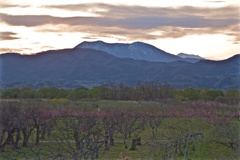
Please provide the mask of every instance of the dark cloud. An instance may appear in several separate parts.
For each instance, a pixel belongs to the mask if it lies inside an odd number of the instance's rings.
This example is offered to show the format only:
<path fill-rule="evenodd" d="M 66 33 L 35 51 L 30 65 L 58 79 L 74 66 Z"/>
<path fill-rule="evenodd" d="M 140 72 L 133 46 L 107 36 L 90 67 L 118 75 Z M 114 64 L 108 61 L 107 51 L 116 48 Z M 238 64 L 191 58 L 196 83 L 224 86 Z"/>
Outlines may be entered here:
<path fill-rule="evenodd" d="M 74 25 L 78 25 L 87 26 L 85 25 L 94 26 L 101 26 L 110 27 L 114 26 L 123 28 L 128 29 L 151 29 L 156 28 L 162 26 L 187 27 L 191 28 L 212 27 L 225 27 L 234 24 L 238 24 L 238 18 L 233 17 L 226 19 L 218 19 L 206 18 L 199 16 L 172 17 L 167 17 L 163 15 L 155 16 L 146 16 L 132 17 L 128 18 L 128 17 L 122 19 L 106 17 L 68 17 L 68 18 L 48 16 L 38 15 L 20 15 L 22 16 L 14 15 L 0 14 L 2 20 L 10 25 L 21 26 L 28 26 L 26 27 L 38 26 L 46 24 L 61 24 Z"/>
<path fill-rule="evenodd" d="M 0 32 L 0 40 L 10 40 L 18 39 L 20 38 L 16 37 L 17 33 L 11 32 Z"/>

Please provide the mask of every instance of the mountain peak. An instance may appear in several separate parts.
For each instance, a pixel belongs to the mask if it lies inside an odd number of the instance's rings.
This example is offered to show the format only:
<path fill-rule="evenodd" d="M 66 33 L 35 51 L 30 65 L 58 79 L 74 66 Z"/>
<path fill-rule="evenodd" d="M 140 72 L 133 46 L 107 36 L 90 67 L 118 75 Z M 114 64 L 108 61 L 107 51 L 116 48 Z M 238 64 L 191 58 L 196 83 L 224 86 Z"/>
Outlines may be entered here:
<path fill-rule="evenodd" d="M 201 60 L 205 58 L 200 57 L 199 55 L 189 54 L 184 53 L 180 53 L 176 56 L 178 56 L 182 58 L 190 58 L 197 59 Z"/>
<path fill-rule="evenodd" d="M 144 45 L 145 46 L 146 45 L 150 45 L 148 44 L 143 42 L 137 41 L 130 44 L 131 45 Z"/>
<path fill-rule="evenodd" d="M 239 64 L 240 64 L 240 54 L 235 54 L 237 55 L 232 55 L 234 56 L 227 58 L 229 59 L 223 60 L 221 61 L 226 61 L 231 62 L 229 61 L 233 62 L 233 61 Z"/>
<path fill-rule="evenodd" d="M 137 60 L 153 61 L 158 62 L 170 62 L 180 60 L 181 58 L 172 54 L 166 52 L 152 45 L 143 42 L 137 41 L 130 44 L 126 43 L 106 43 L 102 41 L 95 41 L 91 42 L 85 42 L 81 43 L 74 48 L 86 48 L 98 50 L 103 51 L 107 53 L 116 57 L 123 58 L 129 58 Z"/>
<path fill-rule="evenodd" d="M 128 48 L 131 49 L 138 50 L 140 48 L 147 50 L 150 50 L 148 49 L 153 47 L 153 46 L 149 44 L 142 42 L 136 41 L 138 42 L 134 42 L 130 44 L 129 44 Z"/>
<path fill-rule="evenodd" d="M 97 47 L 101 47 L 102 45 L 107 44 L 103 41 L 99 40 L 95 41 L 85 41 L 77 45 L 75 48 L 91 48 L 95 46 Z"/>

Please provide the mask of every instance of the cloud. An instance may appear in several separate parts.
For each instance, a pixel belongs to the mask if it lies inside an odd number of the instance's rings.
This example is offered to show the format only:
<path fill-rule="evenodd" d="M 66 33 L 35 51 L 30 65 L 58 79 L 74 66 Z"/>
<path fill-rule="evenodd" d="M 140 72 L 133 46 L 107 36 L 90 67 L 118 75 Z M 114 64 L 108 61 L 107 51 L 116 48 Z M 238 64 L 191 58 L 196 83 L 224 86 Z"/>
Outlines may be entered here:
<path fill-rule="evenodd" d="M 50 16 L 34 15 L 12 15 L 1 13 L 0 14 L 1 20 L 6 23 L 10 25 L 17 26 L 24 26 L 29 27 L 38 26 L 50 23 L 55 23 L 52 21 L 56 21 L 60 18 Z"/>
<path fill-rule="evenodd" d="M 194 16 L 200 16 L 212 18 L 221 18 L 232 18 L 229 16 L 234 16 L 238 15 L 238 7 L 234 6 L 227 6 L 218 8 L 200 7 L 185 6 L 181 7 L 151 7 L 137 6 L 115 5 L 99 3 L 88 3 L 84 4 L 80 4 L 58 5 L 53 5 L 43 6 L 50 9 L 61 9 L 67 11 L 74 11 L 89 12 L 98 15 L 102 17 L 107 17 L 124 18 L 148 16 L 159 16 L 163 15 L 166 17 L 174 17 L 179 18 L 177 17 Z M 230 13 L 231 15 L 228 14 Z"/>
<path fill-rule="evenodd" d="M 20 38 L 16 37 L 17 33 L 11 32 L 0 32 L 0 40 L 10 40 L 18 39 Z"/>
<path fill-rule="evenodd" d="M 238 24 L 238 18 L 233 17 L 225 19 L 219 18 L 207 18 L 200 16 L 190 16 L 190 15 L 183 17 L 168 17 L 163 15 L 155 16 L 148 16 L 148 15 L 132 17 L 121 18 L 107 17 L 69 17 L 65 18 L 61 17 L 56 17 L 45 15 L 16 15 L 0 14 L 3 21 L 10 25 L 31 27 L 34 26 L 40 26 L 46 24 L 60 24 L 75 25 L 79 25 L 102 26 L 109 27 L 115 26 L 128 29 L 149 29 L 156 28 L 162 26 L 186 27 L 192 28 L 211 27 L 225 27 L 234 24 Z"/>
<path fill-rule="evenodd" d="M 235 24 L 237 25 L 232 25 L 225 28 L 225 34 L 229 36 L 232 36 L 233 38 L 233 40 L 232 40 L 234 44 L 239 44 L 240 42 L 239 26 L 239 25 L 240 24 Z"/>
<path fill-rule="evenodd" d="M 205 2 L 216 3 L 224 3 L 226 1 L 216 0 L 209 0 Z"/>
<path fill-rule="evenodd" d="M 147 29 L 156 28 L 162 26 L 187 27 L 195 28 L 206 27 L 225 27 L 234 24 L 238 23 L 238 8 L 236 7 L 230 6 L 218 8 L 200 8 L 187 6 L 183 7 L 174 8 L 154 7 L 132 6 L 119 5 L 119 6 L 107 4 L 97 3 L 89 3 L 85 4 L 63 5 L 57 5 L 43 6 L 43 8 L 54 9 L 60 9 L 64 11 L 76 11 L 93 13 L 99 17 L 81 17 L 79 16 L 63 18 L 64 17 L 56 17 L 49 15 L 16 15 L 0 14 L 2 20 L 11 25 L 20 25 L 29 27 L 34 26 L 38 26 L 46 24 L 59 24 L 78 25 L 103 26 L 108 27 L 117 26 L 122 28 L 135 29 Z"/>
<path fill-rule="evenodd" d="M 24 51 L 26 49 L 31 49 L 29 48 L 25 48 L 19 49 L 13 48 L 15 49 L 11 48 L 0 48 L 0 54 L 7 53 L 20 53 Z"/>
<path fill-rule="evenodd" d="M 26 7 L 30 7 L 27 5 L 13 4 L 5 2 L 1 2 L 0 7 L 1 9 L 8 8 L 21 7 L 25 8 Z"/>
<path fill-rule="evenodd" d="M 31 27 L 40 32 L 80 32 L 87 33 L 91 36 L 95 37 L 100 36 L 108 37 L 115 36 L 121 36 L 121 38 L 143 40 L 147 39 L 168 38 L 176 38 L 193 34 L 226 34 L 235 37 L 235 41 L 239 41 L 238 31 L 235 27 L 239 25 L 238 12 L 238 8 L 234 6 L 229 6 L 217 8 L 203 8 L 187 6 L 175 8 L 157 7 L 132 6 L 104 4 L 99 3 L 88 3 L 84 4 L 64 5 L 58 5 L 42 6 L 43 8 L 54 9 L 59 9 L 65 12 L 78 11 L 92 13 L 98 16 L 94 17 L 85 17 L 81 16 L 67 17 L 59 17 L 48 15 L 13 15 L 0 13 L 1 20 L 9 25 Z M 158 31 L 162 34 L 155 34 L 153 33 Z"/>

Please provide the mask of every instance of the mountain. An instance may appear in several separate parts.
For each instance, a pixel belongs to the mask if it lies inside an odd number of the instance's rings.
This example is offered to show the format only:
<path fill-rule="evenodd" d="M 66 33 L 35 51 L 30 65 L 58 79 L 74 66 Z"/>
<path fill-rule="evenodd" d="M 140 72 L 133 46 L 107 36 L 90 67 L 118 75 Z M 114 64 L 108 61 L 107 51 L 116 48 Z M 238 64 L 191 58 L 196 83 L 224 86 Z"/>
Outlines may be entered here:
<path fill-rule="evenodd" d="M 199 60 L 203 60 L 205 59 L 197 55 L 183 53 L 179 53 L 177 56 L 182 58 L 184 62 L 185 61 L 186 61 L 194 63 L 201 61 Z"/>
<path fill-rule="evenodd" d="M 176 56 L 178 56 L 182 58 L 188 58 L 195 59 L 202 60 L 205 59 L 197 55 L 189 54 L 184 53 L 180 53 Z"/>
<path fill-rule="evenodd" d="M 108 53 L 94 49 L 89 49 L 77 47 L 73 49 L 52 50 L 29 56 L 14 53 L 2 54 L 0 56 L 1 71 L 0 76 L 0 89 L 5 89 L 15 87 L 22 87 L 27 86 L 37 89 L 45 86 L 49 87 L 68 88 L 75 88 L 79 86 L 83 86 L 90 87 L 98 85 L 108 82 L 123 82 L 130 86 L 134 86 L 140 81 L 155 81 L 169 84 L 175 87 L 181 88 L 188 87 L 194 87 L 198 88 L 203 87 L 215 89 L 222 89 L 239 88 L 240 81 L 239 64 L 240 56 L 238 55 L 223 61 L 218 61 L 202 60 L 195 63 L 191 63 L 182 61 L 164 62 L 157 62 L 137 60 L 129 58 L 121 58 L 113 56 Z"/>
<path fill-rule="evenodd" d="M 106 43 L 102 41 L 98 41 L 88 42 L 85 41 L 76 46 L 75 48 L 85 48 L 99 50 L 103 51 L 107 53 L 116 57 L 123 58 L 129 58 L 137 60 L 143 60 L 157 62 L 171 62 L 180 60 L 185 61 L 192 62 L 196 62 L 196 60 L 189 59 L 185 59 L 175 55 L 168 53 L 149 44 L 141 42 L 135 42 L 130 44 L 118 43 Z"/>

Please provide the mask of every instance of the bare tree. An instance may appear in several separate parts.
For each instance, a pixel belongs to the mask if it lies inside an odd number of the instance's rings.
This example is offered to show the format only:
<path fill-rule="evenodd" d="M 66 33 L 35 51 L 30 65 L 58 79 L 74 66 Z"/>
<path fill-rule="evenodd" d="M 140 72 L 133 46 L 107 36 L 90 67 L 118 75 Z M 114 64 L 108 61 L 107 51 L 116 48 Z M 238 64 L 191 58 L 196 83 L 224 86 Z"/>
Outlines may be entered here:
<path fill-rule="evenodd" d="M 21 106 L 20 103 L 16 102 L 4 102 L 6 103 L 1 103 L 0 120 L 1 133 L 0 140 L 0 148 L 2 148 L 2 149 L 7 145 L 13 145 L 14 147 L 18 147 L 19 142 L 20 138 L 20 127 L 19 123 L 18 118 L 20 115 L 21 110 Z"/>
<path fill-rule="evenodd" d="M 119 113 L 116 115 L 119 121 L 118 130 L 119 133 L 122 134 L 124 142 L 125 148 L 128 148 L 127 143 L 128 136 L 130 138 L 131 138 L 131 134 L 135 133 L 135 137 L 143 130 L 144 126 L 144 122 L 145 122 L 142 116 L 141 112 L 133 111 L 122 110 L 117 112 Z"/>
<path fill-rule="evenodd" d="M 56 129 L 57 129 L 58 133 L 57 135 L 54 135 L 55 139 L 58 143 L 58 144 L 61 148 L 61 150 L 67 152 L 69 157 L 66 156 L 68 155 L 63 155 L 67 158 L 71 158 L 76 160 L 81 159 L 95 159 L 99 157 L 99 151 L 100 149 L 104 144 L 106 140 L 106 136 L 104 130 L 104 126 L 102 123 L 102 116 L 104 116 L 100 113 L 90 112 L 76 112 L 68 115 L 64 115 L 58 122 Z M 74 146 L 73 144 L 74 141 Z"/>

